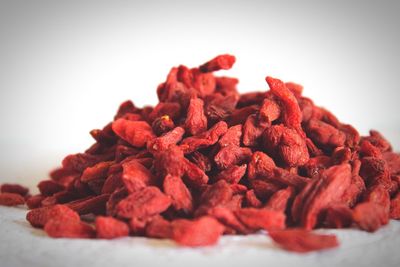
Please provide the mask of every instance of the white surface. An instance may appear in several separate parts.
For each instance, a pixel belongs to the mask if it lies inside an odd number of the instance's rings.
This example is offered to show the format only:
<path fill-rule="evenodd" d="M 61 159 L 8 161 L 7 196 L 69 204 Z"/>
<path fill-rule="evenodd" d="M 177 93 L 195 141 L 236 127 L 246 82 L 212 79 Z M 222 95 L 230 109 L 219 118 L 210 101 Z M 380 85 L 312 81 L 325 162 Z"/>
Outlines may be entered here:
<path fill-rule="evenodd" d="M 387 226 L 372 234 L 356 230 L 325 230 L 320 232 L 337 234 L 341 245 L 336 249 L 306 254 L 289 253 L 275 246 L 269 238 L 263 234 L 240 237 L 229 236 L 221 238 L 219 244 L 213 247 L 195 249 L 178 247 L 170 241 L 132 237 L 108 241 L 104 240 L 85 240 L 53 239 L 47 237 L 43 231 L 32 228 L 25 219 L 26 210 L 20 208 L 0 207 L 0 267 L 18 267 L 22 266 L 41 267 L 60 266 L 58 267 L 87 266 L 105 267 L 114 266 L 140 267 L 145 266 L 179 267 L 196 266 L 206 267 L 217 266 L 249 266 L 253 267 L 278 266 L 298 267 L 302 266 L 313 267 L 333 266 L 350 267 L 369 266 L 373 267 L 382 266 L 399 266 L 400 260 L 400 254 L 398 250 L 400 246 L 400 222 L 394 220 Z"/>

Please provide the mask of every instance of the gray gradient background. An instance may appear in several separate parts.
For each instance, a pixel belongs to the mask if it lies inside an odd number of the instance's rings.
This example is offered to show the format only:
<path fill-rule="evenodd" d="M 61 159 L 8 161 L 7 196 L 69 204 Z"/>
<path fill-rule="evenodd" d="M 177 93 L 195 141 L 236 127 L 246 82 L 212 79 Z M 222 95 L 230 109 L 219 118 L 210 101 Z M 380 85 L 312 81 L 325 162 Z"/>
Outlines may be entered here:
<path fill-rule="evenodd" d="M 303 84 L 306 88 L 304 94 L 314 99 L 317 104 L 327 107 L 343 121 L 353 124 L 365 135 L 370 128 L 381 130 L 393 143 L 396 149 L 400 149 L 399 65 L 400 57 L 400 4 L 395 1 L 314 1 L 198 1 L 32 1 L 0 0 L 0 182 L 20 180 L 32 185 L 46 176 L 49 169 L 57 165 L 65 154 L 82 151 L 92 143 L 88 131 L 105 125 L 111 119 L 119 104 L 126 99 L 132 99 L 139 105 L 156 103 L 155 87 L 165 79 L 170 67 L 180 64 L 195 66 L 221 53 L 231 53 L 237 56 L 236 66 L 227 74 L 241 78 L 239 88 L 242 92 L 267 89 L 264 77 L 269 75 Z"/>

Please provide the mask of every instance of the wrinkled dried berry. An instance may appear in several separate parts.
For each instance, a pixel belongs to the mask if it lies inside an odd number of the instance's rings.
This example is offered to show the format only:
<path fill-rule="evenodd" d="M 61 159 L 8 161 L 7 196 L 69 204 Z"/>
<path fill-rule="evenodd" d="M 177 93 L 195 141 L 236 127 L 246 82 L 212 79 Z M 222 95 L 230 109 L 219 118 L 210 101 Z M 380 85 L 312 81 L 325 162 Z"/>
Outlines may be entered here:
<path fill-rule="evenodd" d="M 211 217 L 207 216 L 202 217 L 192 221 L 183 219 L 172 221 L 172 237 L 174 241 L 181 245 L 189 246 L 193 247 L 214 245 L 222 234 L 225 228 L 215 219 Z"/>
<path fill-rule="evenodd" d="M 269 235 L 278 245 L 287 250 L 296 252 L 303 253 L 333 248 L 338 246 L 339 244 L 335 236 L 333 235 L 327 235 L 315 234 L 308 231 L 297 229 L 292 229 L 288 230 L 278 231 L 273 231 L 269 232 Z"/>
<path fill-rule="evenodd" d="M 79 221 L 80 219 L 79 215 L 74 211 L 68 207 L 64 205 L 57 205 L 53 206 L 34 209 L 28 212 L 26 218 L 30 223 L 32 226 L 37 227 L 42 227 L 50 220 L 54 218 L 64 219 L 69 220 Z"/>
<path fill-rule="evenodd" d="M 18 184 L 2 184 L 0 188 L 0 192 L 3 193 L 13 193 L 18 194 L 22 196 L 26 196 L 29 192 L 29 189 L 26 187 L 22 186 Z"/>
<path fill-rule="evenodd" d="M 121 237 L 128 236 L 129 232 L 129 228 L 126 223 L 123 222 L 118 220 L 111 217 L 107 217 L 97 216 L 95 222 L 96 234 L 97 238 L 107 239 L 111 239 Z"/>
<path fill-rule="evenodd" d="M 6 193 L 0 193 L 0 205 L 7 206 L 14 206 L 21 205 L 25 204 L 25 200 L 24 197 L 19 194 L 14 193 L 10 193 L 4 192 Z"/>
<path fill-rule="evenodd" d="M 151 186 L 139 191 L 132 193 L 127 197 L 118 203 L 116 207 L 117 215 L 123 218 L 130 218 L 134 217 L 139 218 L 143 218 L 154 215 L 158 214 L 166 210 L 171 204 L 170 198 L 165 195 L 156 187 Z"/>

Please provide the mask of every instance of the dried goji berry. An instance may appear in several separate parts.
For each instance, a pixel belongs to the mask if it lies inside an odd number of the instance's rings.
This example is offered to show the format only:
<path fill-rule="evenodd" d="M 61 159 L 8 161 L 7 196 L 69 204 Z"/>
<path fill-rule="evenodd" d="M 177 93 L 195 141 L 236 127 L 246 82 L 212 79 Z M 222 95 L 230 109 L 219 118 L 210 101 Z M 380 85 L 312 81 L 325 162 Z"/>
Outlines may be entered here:
<path fill-rule="evenodd" d="M 24 197 L 19 194 L 15 193 L 10 193 L 6 192 L 4 193 L 0 193 L 0 205 L 7 206 L 14 206 L 21 205 L 25 204 L 25 200 Z"/>
<path fill-rule="evenodd" d="M 223 234 L 224 228 L 217 220 L 209 216 L 204 216 L 197 219 L 191 221 L 191 220 L 180 219 L 172 222 L 172 237 L 174 241 L 181 245 L 194 247 L 201 246 L 206 246 L 213 245 L 218 242 L 219 237 Z"/>
<path fill-rule="evenodd" d="M 193 209 L 193 202 L 191 193 L 183 182 L 181 178 L 177 176 L 168 175 L 164 178 L 163 187 L 164 191 L 166 195 L 170 196 L 172 200 L 172 205 L 177 211 L 181 210 L 186 213 L 190 213 Z"/>
<path fill-rule="evenodd" d="M 101 162 L 91 167 L 86 168 L 83 172 L 81 178 L 80 178 L 82 182 L 86 182 L 86 183 L 92 180 L 104 179 L 107 177 L 108 171 L 113 162 Z"/>
<path fill-rule="evenodd" d="M 262 152 L 258 151 L 257 151 L 252 154 L 251 160 L 248 165 L 248 172 L 247 174 L 249 179 L 264 178 L 269 178 L 273 176 L 273 172 L 276 166 L 274 161 L 269 156 Z"/>
<path fill-rule="evenodd" d="M 36 195 L 29 197 L 26 199 L 26 203 L 29 209 L 32 209 L 39 208 L 41 205 L 42 200 L 46 197 L 39 194 L 37 195 Z"/>
<path fill-rule="evenodd" d="M 235 78 L 222 76 L 223 77 L 215 77 L 216 85 L 216 93 L 219 93 L 225 96 L 230 95 L 237 97 L 238 97 L 239 94 L 236 87 L 239 81 L 239 80 Z"/>
<path fill-rule="evenodd" d="M 158 188 L 153 186 L 149 186 L 139 191 L 132 193 L 127 197 L 121 201 L 116 205 L 116 211 L 117 215 L 123 218 L 134 218 L 132 217 L 140 218 L 144 218 L 149 216 L 156 215 L 166 210 L 171 204 L 171 199 L 167 196 L 162 193 Z"/>
<path fill-rule="evenodd" d="M 222 136 L 218 142 L 221 148 L 231 145 L 240 146 L 242 134 L 242 125 L 236 125 L 227 129 L 226 133 Z"/>
<path fill-rule="evenodd" d="M 148 150 L 153 153 L 155 153 L 166 150 L 167 149 L 171 146 L 177 144 L 182 138 L 185 133 L 185 130 L 181 127 L 177 127 L 173 129 L 172 130 L 165 133 L 163 135 L 153 139 L 148 142 Z"/>
<path fill-rule="evenodd" d="M 90 196 L 83 199 L 72 201 L 66 204 L 67 206 L 80 214 L 86 214 L 90 213 L 99 214 L 104 214 L 106 210 L 106 204 L 110 197 L 110 195 L 108 194 L 101 194 L 103 195 L 94 196 Z"/>
<path fill-rule="evenodd" d="M 366 202 L 359 204 L 354 208 L 353 213 L 353 221 L 357 224 L 359 228 L 369 232 L 373 232 L 379 229 L 383 225 L 387 224 L 389 219 L 388 213 L 385 210 L 385 208 L 378 204 L 371 202 Z"/>
<path fill-rule="evenodd" d="M 112 125 L 113 131 L 120 137 L 135 147 L 141 147 L 145 146 L 148 141 L 154 138 L 154 134 L 153 134 L 151 126 L 147 122 L 143 121 L 131 121 L 124 119 L 119 119 L 114 121 Z"/>
<path fill-rule="evenodd" d="M 343 228 L 350 227 L 353 221 L 352 216 L 352 210 L 345 204 L 336 204 L 338 205 L 333 205 L 329 207 L 324 211 L 325 213 L 324 224 L 326 227 L 337 228 Z"/>
<path fill-rule="evenodd" d="M 146 236 L 156 238 L 172 238 L 173 234 L 172 225 L 171 223 L 160 216 L 156 216 L 155 218 L 150 221 L 147 225 L 145 230 Z"/>
<path fill-rule="evenodd" d="M 45 232 L 51 237 L 56 238 L 93 238 L 95 235 L 95 230 L 89 225 L 79 221 L 71 220 L 55 219 L 51 219 L 45 224 L 44 228 Z"/>
<path fill-rule="evenodd" d="M 266 152 L 271 152 L 274 159 L 279 163 L 291 167 L 300 166 L 305 164 L 309 159 L 309 155 L 306 144 L 305 140 L 294 130 L 286 127 L 282 125 L 273 125 L 265 130 L 264 135 L 263 133 L 264 147 Z"/>
<path fill-rule="evenodd" d="M 346 137 L 344 133 L 330 125 L 324 122 L 312 119 L 308 122 L 307 131 L 307 135 L 316 143 L 320 144 L 321 146 L 325 146 L 329 148 L 333 148 L 343 146 L 346 140 Z"/>
<path fill-rule="evenodd" d="M 283 82 L 277 79 L 270 77 L 266 77 L 266 80 L 269 86 L 272 93 L 282 102 L 283 108 L 284 124 L 288 127 L 295 129 L 301 137 L 305 136 L 301 126 L 302 118 L 302 114 L 297 100 L 293 93 L 289 90 Z"/>
<path fill-rule="evenodd" d="M 219 137 L 226 133 L 228 128 L 226 123 L 222 121 L 215 125 L 207 131 L 200 134 L 196 136 L 188 137 L 183 140 L 182 141 L 180 146 L 185 153 L 185 154 L 194 152 L 195 151 L 201 148 L 205 148 L 215 144 L 218 141 Z"/>
<path fill-rule="evenodd" d="M 224 170 L 223 170 L 216 175 L 216 179 L 218 180 L 222 180 L 221 179 L 228 181 L 227 182 L 232 184 L 239 183 L 242 177 L 245 175 L 247 166 L 248 165 L 244 164 L 242 165 L 233 165 Z"/>
<path fill-rule="evenodd" d="M 231 188 L 228 183 L 224 180 L 220 180 L 214 184 L 213 185 L 208 187 L 201 195 L 200 200 L 201 205 L 200 206 L 196 211 L 196 215 L 201 215 L 207 213 L 207 210 L 220 205 L 222 206 L 224 205 L 232 199 L 233 193 L 232 189 Z"/>
<path fill-rule="evenodd" d="M 50 196 L 65 189 L 66 188 L 62 185 L 52 180 L 43 180 L 45 181 L 41 181 L 38 185 L 39 190 L 41 194 L 46 196 Z"/>
<path fill-rule="evenodd" d="M 277 101 L 270 100 L 272 99 L 265 98 L 263 102 L 259 112 L 259 116 L 260 120 L 266 123 L 271 123 L 279 118 L 281 113 L 281 109 L 279 105 L 275 102 Z"/>
<path fill-rule="evenodd" d="M 123 222 L 112 217 L 107 217 L 100 216 L 96 217 L 95 222 L 96 234 L 97 238 L 110 239 L 122 237 L 130 235 L 129 234 L 129 228 L 126 223 Z"/>
<path fill-rule="evenodd" d="M 215 155 L 214 160 L 219 169 L 225 169 L 234 165 L 240 165 L 244 163 L 246 163 L 250 160 L 252 153 L 251 149 L 245 147 L 241 147 L 234 145 L 229 145 L 225 147 L 224 147 Z"/>
<path fill-rule="evenodd" d="M 260 144 L 262 134 L 269 124 L 265 123 L 261 122 L 263 121 L 258 120 L 257 116 L 255 114 L 248 116 L 248 117 L 243 126 L 243 144 L 246 146 L 256 147 Z"/>
<path fill-rule="evenodd" d="M 247 206 L 251 207 L 258 208 L 262 206 L 262 202 L 258 199 L 254 192 L 254 190 L 248 190 L 245 195 L 246 203 L 247 201 Z"/>
<path fill-rule="evenodd" d="M 200 151 L 196 151 L 189 155 L 188 156 L 189 160 L 198 166 L 202 171 L 206 172 L 210 171 L 212 167 L 212 163 L 210 159 L 205 155 L 199 152 Z"/>
<path fill-rule="evenodd" d="M 187 115 L 185 123 L 186 128 L 191 135 L 196 135 L 207 130 L 207 118 L 204 113 L 204 102 L 200 98 L 190 99 L 190 103 L 188 108 Z"/>
<path fill-rule="evenodd" d="M 337 165 L 325 170 L 320 178 L 321 182 L 316 184 L 305 201 L 304 201 L 301 221 L 304 227 L 309 230 L 313 229 L 317 223 L 317 219 L 319 212 L 325 208 L 332 203 L 340 201 L 343 194 L 350 184 L 352 175 L 351 174 L 351 168 L 349 164 L 344 164 L 340 165 Z"/>
<path fill-rule="evenodd" d="M 50 220 L 54 218 L 70 220 L 75 221 L 79 221 L 80 219 L 79 214 L 74 211 L 65 205 L 57 205 L 53 206 L 34 209 L 28 212 L 26 218 L 30 223 L 32 226 L 37 227 L 42 227 Z"/>
<path fill-rule="evenodd" d="M 338 246 L 339 244 L 335 236 L 333 235 L 329 235 L 315 234 L 311 232 L 305 230 L 297 229 L 286 229 L 288 230 L 274 231 L 270 231 L 268 234 L 278 245 L 287 250 L 296 252 L 303 253 L 333 248 Z"/>
<path fill-rule="evenodd" d="M 285 228 L 285 220 L 286 216 L 283 212 L 268 209 L 244 208 L 241 209 L 237 210 L 236 209 L 235 214 L 240 221 L 248 228 L 256 231 L 262 229 L 267 230 L 277 230 Z"/>
<path fill-rule="evenodd" d="M 398 194 L 391 200 L 390 205 L 390 218 L 393 219 L 399 220 L 400 218 L 400 193 L 396 193 Z"/>
<path fill-rule="evenodd" d="M 122 180 L 125 186 L 131 193 L 139 190 L 147 186 L 156 184 L 156 177 L 145 167 L 136 160 L 131 160 L 126 162 L 122 165 L 123 167 Z"/>
<path fill-rule="evenodd" d="M 208 215 L 209 215 L 215 218 L 221 223 L 227 227 L 229 227 L 233 229 L 239 233 L 246 234 L 252 232 L 245 225 L 238 220 L 234 213 L 234 212 L 227 208 L 219 206 L 218 206 L 208 210 Z"/>
<path fill-rule="evenodd" d="M 291 187 L 287 187 L 287 188 L 276 191 L 270 198 L 264 207 L 273 210 L 285 212 L 288 205 L 289 200 L 293 197 L 295 190 Z"/>
<path fill-rule="evenodd" d="M 2 184 L 0 188 L 0 192 L 3 193 L 13 193 L 18 194 L 22 196 L 26 196 L 29 192 L 29 189 L 26 187 L 22 186 L 18 184 Z"/>

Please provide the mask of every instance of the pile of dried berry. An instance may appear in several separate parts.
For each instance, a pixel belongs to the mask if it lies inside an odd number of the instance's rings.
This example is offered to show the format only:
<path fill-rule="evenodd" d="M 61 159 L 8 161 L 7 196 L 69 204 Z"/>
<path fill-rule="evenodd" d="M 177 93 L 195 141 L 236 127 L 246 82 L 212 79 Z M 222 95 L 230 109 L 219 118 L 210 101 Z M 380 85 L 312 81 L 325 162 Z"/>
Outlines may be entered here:
<path fill-rule="evenodd" d="M 230 55 L 221 55 L 195 69 L 182 66 L 172 68 L 165 82 L 157 87 L 159 103 L 153 107 L 138 108 L 130 101 L 122 103 L 113 121 L 104 127 L 89 132 L 97 142 L 83 153 L 67 156 L 62 163 L 62 167 L 51 172 L 49 180 L 41 181 L 38 186 L 40 194 L 30 196 L 27 189 L 19 185 L 5 184 L 1 186 L 0 205 L 18 205 L 26 203 L 30 210 L 26 218 L 33 226 L 43 228 L 50 237 L 85 238 L 116 238 L 130 235 L 172 239 L 179 244 L 187 246 L 202 246 L 215 244 L 222 234 L 248 234 L 263 230 L 278 244 L 285 249 L 302 252 L 334 247 L 339 244 L 335 236 L 315 234 L 309 230 L 322 227 L 335 228 L 354 227 L 373 232 L 392 219 L 400 219 L 400 155 L 393 152 L 390 144 L 376 131 L 371 131 L 369 136 L 362 137 L 351 125 L 341 123 L 334 115 L 302 95 L 302 86 L 266 77 L 270 91 L 239 94 L 236 88 L 238 80 L 234 78 L 213 76 L 212 72 L 231 68 L 236 58 Z"/>

